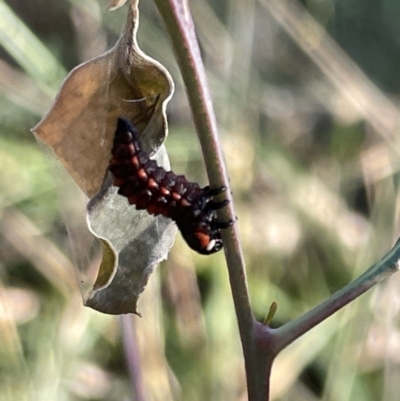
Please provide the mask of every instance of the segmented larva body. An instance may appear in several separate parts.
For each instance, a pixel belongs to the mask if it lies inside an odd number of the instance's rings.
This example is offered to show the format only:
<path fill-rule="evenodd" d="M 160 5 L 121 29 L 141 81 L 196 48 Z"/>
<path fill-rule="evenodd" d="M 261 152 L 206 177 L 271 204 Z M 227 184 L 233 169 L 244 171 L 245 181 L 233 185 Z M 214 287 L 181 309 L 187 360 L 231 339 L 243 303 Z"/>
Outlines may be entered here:
<path fill-rule="evenodd" d="M 233 222 L 221 222 L 217 220 L 216 210 L 226 205 L 229 201 L 216 202 L 211 199 L 225 190 L 225 188 L 212 189 L 208 187 L 201 188 L 197 183 L 188 181 L 184 175 L 178 175 L 157 165 L 142 148 L 138 131 L 128 120 L 119 117 L 112 150 L 112 158 L 108 167 L 114 176 L 114 185 L 119 187 L 118 193 L 126 197 L 131 205 L 135 205 L 137 210 L 144 209 L 150 214 L 168 217 L 175 221 L 184 239 L 192 249 L 202 254 L 209 254 L 219 251 L 223 245 L 220 230 L 229 227 Z"/>

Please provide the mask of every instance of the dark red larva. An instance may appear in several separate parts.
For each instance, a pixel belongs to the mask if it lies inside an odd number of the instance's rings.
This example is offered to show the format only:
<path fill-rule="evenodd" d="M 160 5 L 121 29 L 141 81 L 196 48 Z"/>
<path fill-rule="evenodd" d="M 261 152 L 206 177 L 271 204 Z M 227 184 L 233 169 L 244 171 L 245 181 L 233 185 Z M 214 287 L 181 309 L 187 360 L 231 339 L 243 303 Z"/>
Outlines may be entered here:
<path fill-rule="evenodd" d="M 217 221 L 216 210 L 223 207 L 228 203 L 226 199 L 220 202 L 214 201 L 213 197 L 223 192 L 225 188 L 212 189 L 207 186 L 202 188 L 196 183 L 188 181 L 184 175 L 178 175 L 157 165 L 156 161 L 150 159 L 148 154 L 142 148 L 138 131 L 128 120 L 119 117 L 115 135 L 110 164 L 108 168 L 114 176 L 114 185 L 119 187 L 118 193 L 126 197 L 130 204 L 136 205 L 136 209 L 146 209 L 150 214 L 167 216 L 175 221 L 183 237 L 191 248 L 201 254 L 211 254 L 220 250 L 223 245 L 220 230 L 228 227 L 234 223 Z"/>

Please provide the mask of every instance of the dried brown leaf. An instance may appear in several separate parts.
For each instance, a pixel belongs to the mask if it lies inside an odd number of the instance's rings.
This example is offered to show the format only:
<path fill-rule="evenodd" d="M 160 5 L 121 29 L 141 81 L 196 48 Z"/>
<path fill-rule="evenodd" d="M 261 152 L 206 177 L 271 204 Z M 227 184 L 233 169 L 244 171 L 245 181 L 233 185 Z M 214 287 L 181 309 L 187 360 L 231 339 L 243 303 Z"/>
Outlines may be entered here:
<path fill-rule="evenodd" d="M 106 176 L 107 167 L 111 156 L 111 149 L 118 117 L 125 117 L 133 121 L 141 134 L 141 139 L 145 150 L 152 153 L 160 165 L 169 168 L 169 162 L 162 144 L 167 134 L 165 107 L 173 91 L 173 82 L 165 68 L 147 56 L 138 48 L 136 37 L 138 22 L 137 0 L 133 0 L 130 5 L 125 30 L 114 48 L 106 53 L 75 68 L 66 78 L 50 111 L 33 130 L 37 138 L 51 149 L 81 189 L 91 200 L 87 207 L 87 224 L 96 244 L 96 249 L 100 249 L 101 258 L 93 288 L 87 292 L 84 288 L 85 304 L 105 313 L 136 313 L 137 301 L 155 265 L 165 258 L 174 241 L 177 227 L 168 219 L 151 216 L 128 205 L 127 200 L 117 194 L 110 175 Z M 86 266 L 79 266 L 81 282 L 86 282 L 85 276 L 90 269 Z M 118 2 L 110 2 L 113 7 L 118 6 Z M 88 249 L 88 256 L 93 251 Z"/>
<path fill-rule="evenodd" d="M 155 150 L 165 140 L 166 126 L 164 113 L 165 103 L 170 98 L 173 88 L 173 83 L 169 74 L 161 65 L 148 57 L 138 47 L 136 38 L 138 11 L 135 3 L 130 6 L 125 31 L 115 47 L 106 53 L 75 68 L 66 78 L 51 109 L 33 131 L 38 138 L 52 149 L 82 190 L 91 198 L 100 191 L 109 159 L 117 118 L 123 116 L 135 122 L 140 133 L 147 127 L 146 143 L 148 150 Z M 151 130 L 147 125 L 152 118 Z"/>

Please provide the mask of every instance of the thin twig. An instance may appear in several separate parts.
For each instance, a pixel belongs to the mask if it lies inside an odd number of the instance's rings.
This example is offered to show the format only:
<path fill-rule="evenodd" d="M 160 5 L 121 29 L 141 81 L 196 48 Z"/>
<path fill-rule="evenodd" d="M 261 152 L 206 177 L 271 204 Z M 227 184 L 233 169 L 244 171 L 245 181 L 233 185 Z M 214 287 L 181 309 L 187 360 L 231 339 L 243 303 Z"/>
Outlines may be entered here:
<path fill-rule="evenodd" d="M 249 400 L 265 401 L 269 400 L 269 380 L 273 360 L 279 351 L 315 326 L 365 292 L 377 283 L 398 270 L 400 255 L 400 242 L 379 262 L 374 265 L 357 279 L 336 293 L 325 302 L 299 318 L 277 329 L 272 329 L 266 324 L 259 323 L 254 320 L 250 305 L 242 253 L 236 228 L 230 230 L 230 235 L 223 235 L 232 291 L 245 358 Z M 154 0 L 170 34 L 176 55 L 187 90 L 194 120 L 202 148 L 210 183 L 217 186 L 224 185 L 229 189 L 229 183 L 219 142 L 215 117 L 210 95 L 191 16 L 186 0 Z M 229 218 L 234 218 L 233 202 L 228 211 Z"/>
<path fill-rule="evenodd" d="M 370 289 L 376 284 L 399 270 L 400 252 L 400 240 L 398 240 L 392 249 L 379 261 L 373 265 L 365 272 L 356 279 L 335 293 L 328 299 L 302 316 L 284 325 L 277 329 L 273 330 L 274 339 L 272 342 L 275 352 L 278 352 L 308 331 L 345 306 Z"/>
<path fill-rule="evenodd" d="M 136 334 L 132 315 L 126 314 L 120 316 L 122 340 L 125 351 L 126 361 L 132 389 L 135 401 L 146 401 L 141 368 L 139 352 L 137 345 Z"/>
<path fill-rule="evenodd" d="M 211 185 L 217 187 L 222 185 L 228 188 L 227 195 L 231 202 L 221 215 L 224 220 L 235 219 L 235 214 L 229 188 L 229 181 L 225 166 L 217 128 L 216 119 L 209 90 L 204 67 L 201 57 L 191 14 L 186 0 L 154 0 L 170 35 L 177 60 L 187 91 L 195 125 L 198 134 L 209 179 Z M 245 359 L 247 376 L 249 389 L 254 387 L 250 383 L 257 375 L 257 365 L 254 359 L 255 352 L 254 343 L 254 318 L 251 310 L 247 286 L 244 261 L 236 225 L 222 233 L 229 273 L 232 293 L 234 301 Z"/>
<path fill-rule="evenodd" d="M 230 236 L 224 235 L 225 248 L 233 296 L 245 358 L 249 400 L 269 400 L 269 380 L 273 359 L 279 351 L 316 325 L 359 296 L 381 280 L 397 270 L 400 251 L 399 242 L 384 258 L 356 280 L 345 287 L 319 306 L 297 319 L 275 330 L 255 321 L 251 310 L 247 288 L 244 263 L 237 230 L 233 229 Z M 217 186 L 224 185 L 229 189 L 229 183 L 219 143 L 216 121 L 210 95 L 191 16 L 186 0 L 155 0 L 159 10 L 169 31 L 183 78 L 186 86 L 194 120 L 202 148 L 210 183 Z M 229 218 L 235 218 L 232 202 L 229 211 Z"/>

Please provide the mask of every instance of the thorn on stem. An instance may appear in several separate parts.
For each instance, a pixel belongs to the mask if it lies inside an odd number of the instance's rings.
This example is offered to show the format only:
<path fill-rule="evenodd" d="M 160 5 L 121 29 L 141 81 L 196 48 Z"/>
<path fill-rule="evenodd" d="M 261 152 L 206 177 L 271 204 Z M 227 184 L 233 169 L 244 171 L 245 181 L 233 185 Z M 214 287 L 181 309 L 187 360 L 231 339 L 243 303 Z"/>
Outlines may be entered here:
<path fill-rule="evenodd" d="M 264 320 L 263 324 L 269 326 L 276 313 L 278 306 L 278 305 L 275 301 L 271 303 L 268 313 L 265 319 Z"/>

